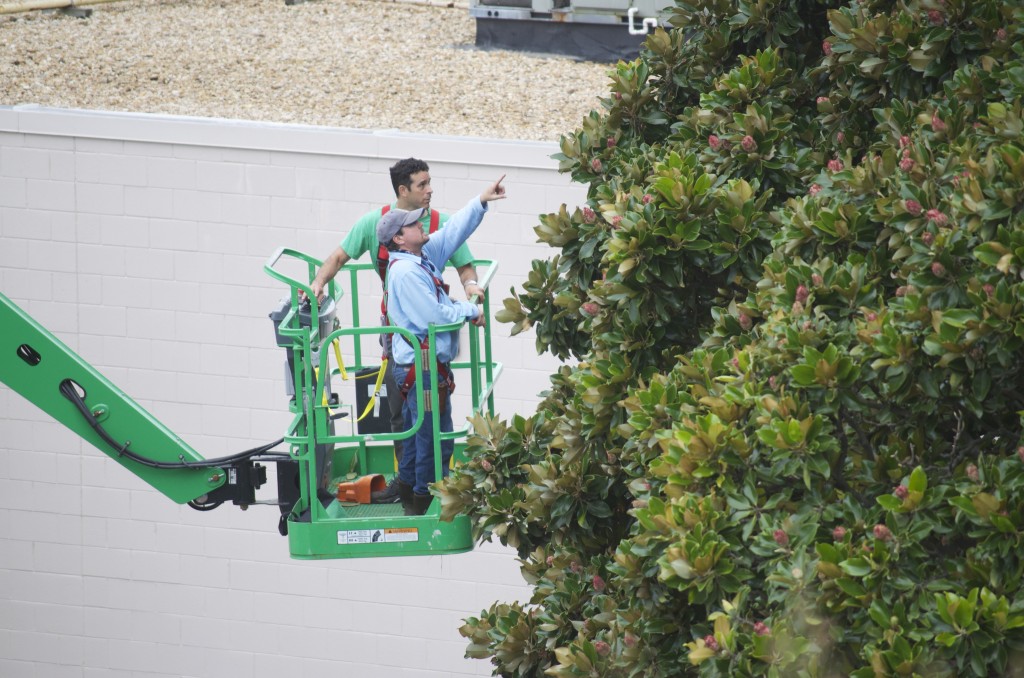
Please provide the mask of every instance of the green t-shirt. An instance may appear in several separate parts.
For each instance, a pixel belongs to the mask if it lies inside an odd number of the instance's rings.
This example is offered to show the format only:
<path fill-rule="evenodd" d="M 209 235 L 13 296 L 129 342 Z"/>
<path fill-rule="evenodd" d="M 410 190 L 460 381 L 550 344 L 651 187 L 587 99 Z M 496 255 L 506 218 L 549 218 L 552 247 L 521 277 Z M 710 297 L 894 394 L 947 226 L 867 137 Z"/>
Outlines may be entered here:
<path fill-rule="evenodd" d="M 379 208 L 363 215 L 356 223 L 341 243 L 342 248 L 352 260 L 358 259 L 368 252 L 372 253 L 375 258 L 379 247 L 376 234 L 377 225 L 381 217 L 381 211 Z M 452 255 L 448 262 L 457 268 L 473 263 L 474 258 L 467 245 L 463 243 Z M 430 215 L 428 210 L 419 221 L 423 226 L 425 232 L 429 232 Z M 440 213 L 438 229 L 443 228 L 449 217 L 445 213 Z M 396 204 L 392 202 L 391 209 L 395 208 Z"/>

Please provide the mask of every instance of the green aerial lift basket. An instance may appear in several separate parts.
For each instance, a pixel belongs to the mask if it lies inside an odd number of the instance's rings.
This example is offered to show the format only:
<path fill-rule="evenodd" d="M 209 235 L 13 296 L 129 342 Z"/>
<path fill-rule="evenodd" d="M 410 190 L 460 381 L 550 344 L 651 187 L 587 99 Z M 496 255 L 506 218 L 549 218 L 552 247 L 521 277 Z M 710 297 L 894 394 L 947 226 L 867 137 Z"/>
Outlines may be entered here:
<path fill-rule="evenodd" d="M 378 365 L 361 365 L 364 338 L 372 336 L 374 348 L 383 334 L 401 334 L 415 344 L 419 341 L 405 329 L 390 327 L 359 327 L 358 273 L 376 270 L 372 264 L 349 264 L 341 271 L 349 274 L 352 326 L 333 329 L 333 310 L 325 313 L 321 307 L 336 307 L 343 295 L 332 283 L 324 300 L 315 300 L 310 286 L 276 270 L 281 259 L 299 260 L 311 281 L 321 262 L 294 250 L 280 249 L 271 256 L 264 267 L 267 274 L 289 286 L 289 299 L 275 320 L 279 344 L 287 349 L 295 397 L 289 405 L 294 417 L 284 438 L 296 465 L 300 496 L 283 518 L 282 532 L 287 532 L 292 557 L 306 559 L 427 555 L 465 552 L 474 548 L 469 518 L 459 515 L 450 521 L 441 520 L 439 501 L 435 498 L 424 516 L 405 516 L 401 504 L 372 504 L 338 499 L 338 485 L 361 485 L 364 490 L 391 477 L 395 472 L 393 441 L 411 437 L 424 418 L 424 387 L 419 382 L 409 396 L 417 398 L 419 417 L 410 430 L 397 433 L 389 431 L 359 432 L 352 416 L 342 420 L 339 426 L 354 429 L 345 435 L 335 432 L 340 407 L 330 385 L 356 374 L 374 374 Z M 493 412 L 493 386 L 503 367 L 492 359 L 489 327 L 479 328 L 469 324 L 469 360 L 451 364 L 454 373 L 468 377 L 473 412 Z M 441 439 L 451 439 L 455 445 L 454 464 L 462 460 L 468 425 L 434 437 L 435 478 L 442 477 Z M 430 394 L 434 431 L 439 431 L 437 370 L 431 370 Z M 463 322 L 429 328 L 429 351 L 434 352 L 436 334 L 461 329 Z M 351 342 L 356 364 L 347 367 L 341 364 L 340 342 Z M 486 288 L 496 269 L 492 261 L 477 261 L 488 268 L 480 283 Z M 311 301 L 307 314 L 300 313 L 300 290 Z M 416 372 L 421 373 L 420 353 L 415 353 Z M 490 312 L 485 298 L 484 313 Z"/>
<path fill-rule="evenodd" d="M 373 269 L 370 265 L 348 265 L 352 326 L 339 329 L 335 311 L 343 294 L 333 281 L 322 304 L 313 297 L 310 286 L 275 270 L 281 258 L 304 270 L 304 280 L 311 281 L 322 262 L 295 250 L 280 249 L 266 263 L 265 272 L 288 286 L 289 294 L 272 314 L 279 346 L 286 348 L 292 420 L 282 439 L 225 457 L 205 459 L 9 299 L 0 293 L 0 380 L 172 500 L 206 511 L 229 501 L 241 507 L 268 502 L 256 500 L 256 490 L 267 481 L 265 462 L 277 464 L 280 517 L 277 529 L 288 536 L 291 556 L 304 559 L 423 555 L 465 552 L 473 548 L 470 522 L 465 515 L 442 521 L 437 498 L 424 515 L 406 516 L 400 504 L 365 504 L 369 490 L 395 474 L 393 441 L 411 437 L 424 417 L 424 390 L 419 382 L 415 391 L 420 416 L 411 429 L 397 434 L 388 430 L 360 431 L 330 385 L 348 378 L 339 344 L 352 342 L 353 374 L 373 374 L 372 366 L 362 365 L 362 338 L 392 333 L 414 338 L 403 328 L 359 327 L 358 272 Z M 489 329 L 469 325 L 469 361 L 452 363 L 452 370 L 469 376 L 473 412 L 493 411 L 493 386 L 502 366 L 492 361 Z M 468 426 L 434 438 L 435 477 L 442 477 L 441 438 L 455 441 L 454 464 L 461 458 Z M 437 370 L 430 370 L 433 429 L 438 432 Z M 434 352 L 436 334 L 461 329 L 462 323 L 429 328 L 429 348 Z M 496 270 L 492 262 L 479 261 L 489 269 L 480 281 L 485 288 Z M 300 291 L 312 302 L 305 308 L 300 301 Z M 287 444 L 288 452 L 273 451 L 281 443 Z M 422 358 L 416 351 L 417 369 Z"/>

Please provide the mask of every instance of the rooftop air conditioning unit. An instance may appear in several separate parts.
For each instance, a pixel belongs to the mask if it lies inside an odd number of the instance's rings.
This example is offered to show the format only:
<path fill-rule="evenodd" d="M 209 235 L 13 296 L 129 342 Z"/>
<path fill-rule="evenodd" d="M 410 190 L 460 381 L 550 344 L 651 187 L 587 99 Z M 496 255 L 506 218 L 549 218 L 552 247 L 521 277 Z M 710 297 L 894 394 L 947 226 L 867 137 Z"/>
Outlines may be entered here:
<path fill-rule="evenodd" d="M 656 26 L 664 25 L 668 7 L 674 6 L 673 0 L 469 0 L 470 13 L 476 20 L 476 46 L 483 48 L 495 48 L 568 55 L 588 60 L 610 62 L 621 59 L 632 60 L 638 56 L 641 43 Z"/>

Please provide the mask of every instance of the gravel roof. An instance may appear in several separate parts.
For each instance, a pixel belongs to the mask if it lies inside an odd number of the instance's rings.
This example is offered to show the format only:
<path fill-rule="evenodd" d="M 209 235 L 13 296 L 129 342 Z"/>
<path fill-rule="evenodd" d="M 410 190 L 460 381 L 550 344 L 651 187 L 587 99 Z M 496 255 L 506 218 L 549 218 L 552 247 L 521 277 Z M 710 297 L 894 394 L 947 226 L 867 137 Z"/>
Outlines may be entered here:
<path fill-rule="evenodd" d="M 282 0 L 127 0 L 92 6 L 92 16 L 82 19 L 54 11 L 0 15 L 0 105 L 31 103 L 55 107 L 183 115 L 492 138 L 551 141 L 573 130 L 608 90 L 610 64 L 583 62 L 564 57 L 474 48 L 475 24 L 465 7 L 426 6 L 374 0 L 316 0 L 289 6 Z"/>

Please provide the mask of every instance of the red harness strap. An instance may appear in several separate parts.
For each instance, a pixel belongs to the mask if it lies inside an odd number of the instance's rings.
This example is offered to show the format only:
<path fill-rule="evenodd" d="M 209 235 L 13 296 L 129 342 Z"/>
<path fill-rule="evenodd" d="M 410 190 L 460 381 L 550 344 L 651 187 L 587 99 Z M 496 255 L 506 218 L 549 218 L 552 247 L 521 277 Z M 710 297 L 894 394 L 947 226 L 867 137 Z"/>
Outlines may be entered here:
<path fill-rule="evenodd" d="M 438 375 L 439 395 L 438 393 L 439 406 L 444 410 L 447 397 L 455 390 L 455 382 L 453 374 L 448 365 L 434 358 Z M 450 288 L 421 261 L 417 264 L 426 271 L 433 281 L 438 302 L 443 294 L 447 295 Z M 401 398 L 406 399 L 417 377 L 415 363 L 410 368 L 403 383 L 400 387 Z M 431 358 L 428 337 L 420 339 L 421 365 L 429 365 Z M 425 411 L 430 412 L 431 408 L 429 383 L 424 384 Z M 387 308 L 388 294 L 386 284 L 382 304 L 385 320 L 387 317 Z M 385 270 L 387 272 L 396 260 L 390 260 Z M 412 344 L 403 335 L 402 337 L 407 343 Z"/>

